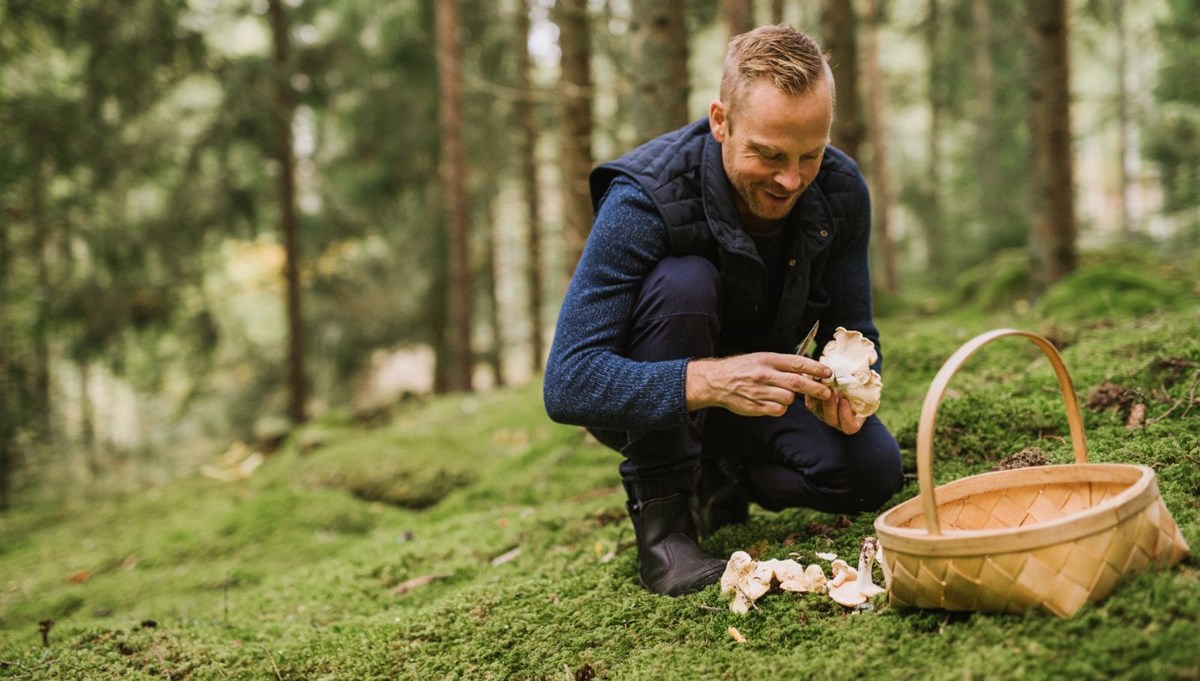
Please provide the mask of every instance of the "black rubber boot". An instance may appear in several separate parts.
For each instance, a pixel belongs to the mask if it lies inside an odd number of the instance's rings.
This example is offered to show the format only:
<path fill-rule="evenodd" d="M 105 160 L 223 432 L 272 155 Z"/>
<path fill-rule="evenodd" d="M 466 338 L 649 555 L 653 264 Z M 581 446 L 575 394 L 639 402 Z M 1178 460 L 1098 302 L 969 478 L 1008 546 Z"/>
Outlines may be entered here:
<path fill-rule="evenodd" d="M 639 581 L 646 589 L 658 594 L 676 596 L 692 592 L 719 581 L 727 562 L 705 554 L 699 547 L 688 494 L 682 491 L 670 495 L 643 500 L 633 495 L 627 505 L 635 532 L 638 554 Z"/>
<path fill-rule="evenodd" d="M 745 523 L 749 515 L 749 502 L 739 489 L 727 470 L 714 459 L 704 459 L 701 464 L 697 477 L 695 495 L 693 500 L 695 520 L 699 538 L 706 538 L 725 525 Z"/>

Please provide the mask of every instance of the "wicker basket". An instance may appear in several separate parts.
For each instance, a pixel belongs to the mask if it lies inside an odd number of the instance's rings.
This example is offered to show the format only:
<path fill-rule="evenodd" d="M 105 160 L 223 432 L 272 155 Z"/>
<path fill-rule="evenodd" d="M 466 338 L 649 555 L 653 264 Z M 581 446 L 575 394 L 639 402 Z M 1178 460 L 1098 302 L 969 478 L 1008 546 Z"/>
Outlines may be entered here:
<path fill-rule="evenodd" d="M 1154 472 L 1146 466 L 1119 464 L 1088 464 L 1081 414 L 1071 379 L 1056 349 L 1045 338 L 1025 331 L 1002 329 L 985 333 L 967 342 L 946 361 L 927 392 L 918 426 L 917 459 L 920 495 L 881 514 L 874 523 L 883 551 L 882 565 L 892 605 L 988 612 L 1022 612 L 1035 606 L 1063 617 L 1070 616 L 1086 602 L 1108 597 L 1121 577 L 1154 565 L 1175 565 L 1190 551 L 1159 493 Z M 1005 335 L 1030 338 L 1051 360 L 1065 401 L 1076 464 L 1043 466 L 976 475 L 934 488 L 932 468 L 932 442 L 936 412 L 949 382 L 961 365 L 982 346 Z"/>

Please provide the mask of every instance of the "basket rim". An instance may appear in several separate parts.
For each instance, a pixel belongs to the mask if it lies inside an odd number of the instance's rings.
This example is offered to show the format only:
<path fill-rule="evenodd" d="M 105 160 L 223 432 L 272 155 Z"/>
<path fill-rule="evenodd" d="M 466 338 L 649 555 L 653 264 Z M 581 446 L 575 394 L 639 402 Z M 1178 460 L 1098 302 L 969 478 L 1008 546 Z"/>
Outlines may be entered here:
<path fill-rule="evenodd" d="M 1027 550 L 1070 541 L 1104 531 L 1140 511 L 1159 497 L 1155 473 L 1149 466 L 1134 464 L 1106 463 L 1072 464 L 1041 466 L 977 474 L 935 487 L 934 494 L 938 506 L 970 495 L 1010 487 L 1025 487 L 1051 483 L 1090 482 L 1130 482 L 1128 488 L 1093 507 L 1046 522 L 1019 527 L 973 530 L 942 530 L 942 534 L 934 535 L 923 529 L 900 527 L 901 523 L 923 514 L 923 498 L 919 494 L 878 515 L 873 525 L 884 549 L 928 556 L 959 556 L 993 554 Z"/>

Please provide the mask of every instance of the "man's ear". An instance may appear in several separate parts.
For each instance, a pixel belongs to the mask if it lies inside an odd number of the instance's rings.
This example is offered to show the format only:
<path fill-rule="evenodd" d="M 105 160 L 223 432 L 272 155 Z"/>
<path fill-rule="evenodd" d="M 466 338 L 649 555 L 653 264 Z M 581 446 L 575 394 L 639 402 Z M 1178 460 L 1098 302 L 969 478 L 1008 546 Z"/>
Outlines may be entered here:
<path fill-rule="evenodd" d="M 713 100 L 710 105 L 709 114 L 709 119 L 711 132 L 715 140 L 719 143 L 723 143 L 727 136 L 727 127 L 728 123 L 725 105 L 719 100 Z"/>

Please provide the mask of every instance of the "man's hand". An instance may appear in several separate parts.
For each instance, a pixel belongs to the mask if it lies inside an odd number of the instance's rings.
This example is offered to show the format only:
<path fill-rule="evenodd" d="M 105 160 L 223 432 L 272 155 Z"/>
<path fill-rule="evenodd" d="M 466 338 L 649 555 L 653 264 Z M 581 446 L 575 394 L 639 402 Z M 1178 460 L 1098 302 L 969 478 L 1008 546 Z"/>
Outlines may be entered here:
<path fill-rule="evenodd" d="M 858 432 L 865 422 L 866 418 L 855 413 L 849 401 L 837 391 L 831 390 L 832 396 L 828 399 L 822 401 L 805 394 L 805 405 L 807 409 L 821 420 L 832 427 L 839 430 L 848 435 L 852 435 Z"/>
<path fill-rule="evenodd" d="M 761 352 L 718 359 L 694 360 L 688 363 L 685 391 L 688 411 L 717 406 L 743 416 L 781 416 L 799 395 L 824 402 L 837 399 L 836 393 L 818 381 L 831 375 L 829 368 L 812 359 L 798 355 Z"/>

